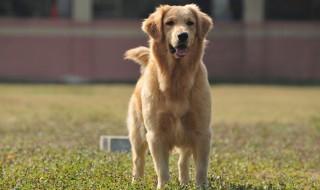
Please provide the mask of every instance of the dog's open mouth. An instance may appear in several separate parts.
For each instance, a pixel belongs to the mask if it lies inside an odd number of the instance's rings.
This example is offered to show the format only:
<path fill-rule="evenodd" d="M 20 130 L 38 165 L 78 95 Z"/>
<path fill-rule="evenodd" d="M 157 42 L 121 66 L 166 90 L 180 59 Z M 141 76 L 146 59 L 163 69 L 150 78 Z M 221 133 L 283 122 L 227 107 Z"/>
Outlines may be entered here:
<path fill-rule="evenodd" d="M 169 43 L 169 48 L 171 53 L 174 54 L 174 55 L 177 59 L 180 58 L 184 57 L 187 53 L 188 52 L 187 45 L 183 44 L 179 44 L 178 46 L 174 47 L 170 44 Z"/>

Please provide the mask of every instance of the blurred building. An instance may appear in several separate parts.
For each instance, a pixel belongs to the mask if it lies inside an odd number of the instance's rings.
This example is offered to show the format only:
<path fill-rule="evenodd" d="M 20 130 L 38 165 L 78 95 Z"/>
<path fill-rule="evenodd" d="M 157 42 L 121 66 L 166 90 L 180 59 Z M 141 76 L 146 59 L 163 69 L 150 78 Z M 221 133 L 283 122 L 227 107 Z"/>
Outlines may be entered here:
<path fill-rule="evenodd" d="M 126 49 L 141 45 L 147 45 L 147 39 L 140 29 L 142 19 L 146 17 L 160 4 L 183 4 L 196 2 L 204 11 L 213 17 L 215 25 L 214 29 L 209 35 L 210 43 L 206 51 L 205 62 L 208 68 L 210 79 L 231 82 L 320 82 L 320 0 L 201 0 L 195 1 L 183 0 L 54 0 L 0 0 L 0 81 L 66 81 L 70 82 L 85 81 L 134 81 L 139 74 L 137 65 L 122 60 L 122 55 Z"/>

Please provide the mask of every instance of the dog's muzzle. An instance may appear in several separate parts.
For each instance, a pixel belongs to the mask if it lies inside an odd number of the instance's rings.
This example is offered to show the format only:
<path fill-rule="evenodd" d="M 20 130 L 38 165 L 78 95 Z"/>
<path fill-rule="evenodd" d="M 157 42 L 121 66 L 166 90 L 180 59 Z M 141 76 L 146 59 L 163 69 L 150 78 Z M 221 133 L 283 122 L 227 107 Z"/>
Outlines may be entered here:
<path fill-rule="evenodd" d="M 187 44 L 188 38 L 188 33 L 184 32 L 178 35 L 178 42 L 176 46 L 174 46 L 171 44 L 169 44 L 169 49 L 172 54 L 174 54 L 174 56 L 178 59 L 184 57 L 187 53 L 188 48 Z"/>

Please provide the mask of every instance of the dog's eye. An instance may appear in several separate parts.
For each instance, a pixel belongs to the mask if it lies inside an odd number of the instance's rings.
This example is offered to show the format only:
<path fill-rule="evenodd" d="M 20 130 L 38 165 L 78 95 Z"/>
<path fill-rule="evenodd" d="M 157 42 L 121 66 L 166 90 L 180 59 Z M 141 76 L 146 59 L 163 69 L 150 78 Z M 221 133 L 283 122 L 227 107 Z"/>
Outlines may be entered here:
<path fill-rule="evenodd" d="M 186 21 L 188 22 L 186 23 L 189 27 L 190 26 L 194 25 L 194 22 L 190 21 Z"/>
<path fill-rule="evenodd" d="M 174 22 L 172 21 L 167 21 L 165 24 L 168 26 L 173 26 L 174 24 Z"/>

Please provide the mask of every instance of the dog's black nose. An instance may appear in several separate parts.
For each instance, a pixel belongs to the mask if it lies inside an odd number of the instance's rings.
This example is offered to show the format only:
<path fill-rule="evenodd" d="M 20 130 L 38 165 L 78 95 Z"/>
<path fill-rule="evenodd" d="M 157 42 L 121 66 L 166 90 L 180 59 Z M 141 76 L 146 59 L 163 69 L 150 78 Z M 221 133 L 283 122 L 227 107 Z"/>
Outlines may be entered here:
<path fill-rule="evenodd" d="M 179 41 L 183 42 L 187 40 L 188 38 L 188 33 L 187 32 L 183 32 L 184 33 L 180 33 L 178 36 Z"/>

